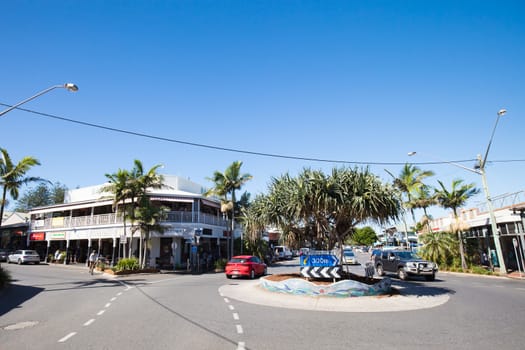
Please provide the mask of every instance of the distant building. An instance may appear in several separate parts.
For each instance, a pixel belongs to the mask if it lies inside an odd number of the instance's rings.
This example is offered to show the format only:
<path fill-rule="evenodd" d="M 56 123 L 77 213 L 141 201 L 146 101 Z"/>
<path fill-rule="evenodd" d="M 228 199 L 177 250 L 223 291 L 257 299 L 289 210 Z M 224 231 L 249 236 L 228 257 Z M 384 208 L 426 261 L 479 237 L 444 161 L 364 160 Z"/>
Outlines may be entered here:
<path fill-rule="evenodd" d="M 525 202 L 519 202 L 515 203 L 509 203 L 494 209 L 494 213 L 498 230 L 500 234 L 500 238 L 502 253 L 508 269 L 518 270 L 518 260 L 515 253 L 514 244 L 517 243 L 516 252 L 521 256 L 519 263 L 522 269 L 522 261 L 524 253 L 525 242 L 524 238 L 525 234 L 524 228 L 525 224 Z M 485 252 L 489 250 L 494 251 L 494 242 L 489 213 L 484 207 L 476 207 L 478 208 L 461 209 L 459 213 L 460 226 L 462 226 L 467 240 L 474 240 L 478 246 L 480 252 Z M 455 220 L 451 212 L 448 216 L 430 220 L 430 226 L 433 232 L 451 231 L 455 224 Z M 516 194 L 511 194 L 516 198 L 521 198 Z M 505 201 L 499 202 L 505 204 Z"/>

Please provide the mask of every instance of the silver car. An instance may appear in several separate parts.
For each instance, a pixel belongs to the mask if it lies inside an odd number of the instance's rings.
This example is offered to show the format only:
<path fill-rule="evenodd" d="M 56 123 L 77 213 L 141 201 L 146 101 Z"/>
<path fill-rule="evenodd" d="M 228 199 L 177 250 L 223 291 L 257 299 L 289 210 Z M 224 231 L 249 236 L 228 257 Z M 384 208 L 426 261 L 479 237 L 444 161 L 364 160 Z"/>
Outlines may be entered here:
<path fill-rule="evenodd" d="M 21 264 L 32 263 L 39 264 L 40 262 L 40 257 L 38 253 L 36 251 L 32 250 L 16 250 L 16 251 L 9 255 L 8 258 L 8 263 L 14 263 Z"/>

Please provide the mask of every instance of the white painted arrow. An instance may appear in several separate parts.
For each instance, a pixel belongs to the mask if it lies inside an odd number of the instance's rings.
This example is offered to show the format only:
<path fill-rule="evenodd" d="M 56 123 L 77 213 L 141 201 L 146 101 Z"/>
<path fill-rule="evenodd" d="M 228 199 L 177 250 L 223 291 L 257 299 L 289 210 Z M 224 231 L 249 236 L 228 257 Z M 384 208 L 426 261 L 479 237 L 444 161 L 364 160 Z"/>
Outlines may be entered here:
<path fill-rule="evenodd" d="M 331 267 L 325 267 L 323 268 L 322 268 L 320 272 L 323 277 L 327 278 L 331 278 L 332 276 L 330 274 Z"/>
<path fill-rule="evenodd" d="M 321 277 L 320 276 L 318 273 L 318 270 L 321 268 L 317 267 L 314 267 L 311 272 L 312 277 L 317 278 Z"/>
<path fill-rule="evenodd" d="M 301 275 L 307 278 L 309 278 L 310 277 L 309 272 L 310 267 L 305 267 L 301 268 Z"/>

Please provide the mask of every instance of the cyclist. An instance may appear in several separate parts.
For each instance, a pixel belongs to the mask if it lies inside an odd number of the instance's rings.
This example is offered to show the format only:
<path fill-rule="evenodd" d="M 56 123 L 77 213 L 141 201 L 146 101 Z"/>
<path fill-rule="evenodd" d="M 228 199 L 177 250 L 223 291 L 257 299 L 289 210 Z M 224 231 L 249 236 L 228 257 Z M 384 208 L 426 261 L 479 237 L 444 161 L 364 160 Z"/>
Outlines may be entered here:
<path fill-rule="evenodd" d="M 96 265 L 98 259 L 98 255 L 96 250 L 93 250 L 88 259 L 89 267 L 89 272 L 92 276 L 93 275 L 93 271 Z"/>

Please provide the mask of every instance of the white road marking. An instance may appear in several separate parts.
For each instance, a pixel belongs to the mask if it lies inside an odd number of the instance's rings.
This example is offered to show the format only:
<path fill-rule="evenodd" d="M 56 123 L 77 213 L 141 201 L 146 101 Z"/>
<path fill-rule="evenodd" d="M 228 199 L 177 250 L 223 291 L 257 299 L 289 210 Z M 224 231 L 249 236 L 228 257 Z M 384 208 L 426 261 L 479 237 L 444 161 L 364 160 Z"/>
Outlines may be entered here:
<path fill-rule="evenodd" d="M 245 342 L 238 342 L 238 345 L 237 350 L 244 350 L 245 348 Z"/>
<path fill-rule="evenodd" d="M 233 311 L 235 309 L 233 305 L 229 304 L 231 305 L 228 305 L 228 308 Z"/>
<path fill-rule="evenodd" d="M 105 308 L 108 308 L 111 304 L 112 303 L 107 303 L 106 305 L 105 303 Z"/>
<path fill-rule="evenodd" d="M 97 313 L 98 316 L 102 315 L 105 311 L 106 310 L 102 310 Z"/>
<path fill-rule="evenodd" d="M 84 323 L 84 326 L 88 326 L 94 322 L 95 320 L 96 319 L 92 319 L 88 320 L 88 321 Z"/>
<path fill-rule="evenodd" d="M 111 301 L 115 301 L 116 299 L 116 297 L 114 297 L 109 300 Z"/>
<path fill-rule="evenodd" d="M 228 298 L 224 298 L 224 300 L 227 304 L 228 303 L 230 302 Z"/>
<path fill-rule="evenodd" d="M 72 332 L 70 333 L 64 337 L 59 340 L 58 342 L 61 343 L 66 341 L 70 338 L 74 336 L 76 333 L 77 332 Z"/>
<path fill-rule="evenodd" d="M 233 316 L 234 320 L 239 320 L 239 316 L 238 313 L 233 313 Z"/>
<path fill-rule="evenodd" d="M 116 294 L 118 295 L 116 296 L 121 296 L 122 294 L 122 292 L 120 292 Z"/>
<path fill-rule="evenodd" d="M 237 332 L 238 334 L 242 334 L 243 332 L 242 326 L 240 325 L 236 325 Z"/>

